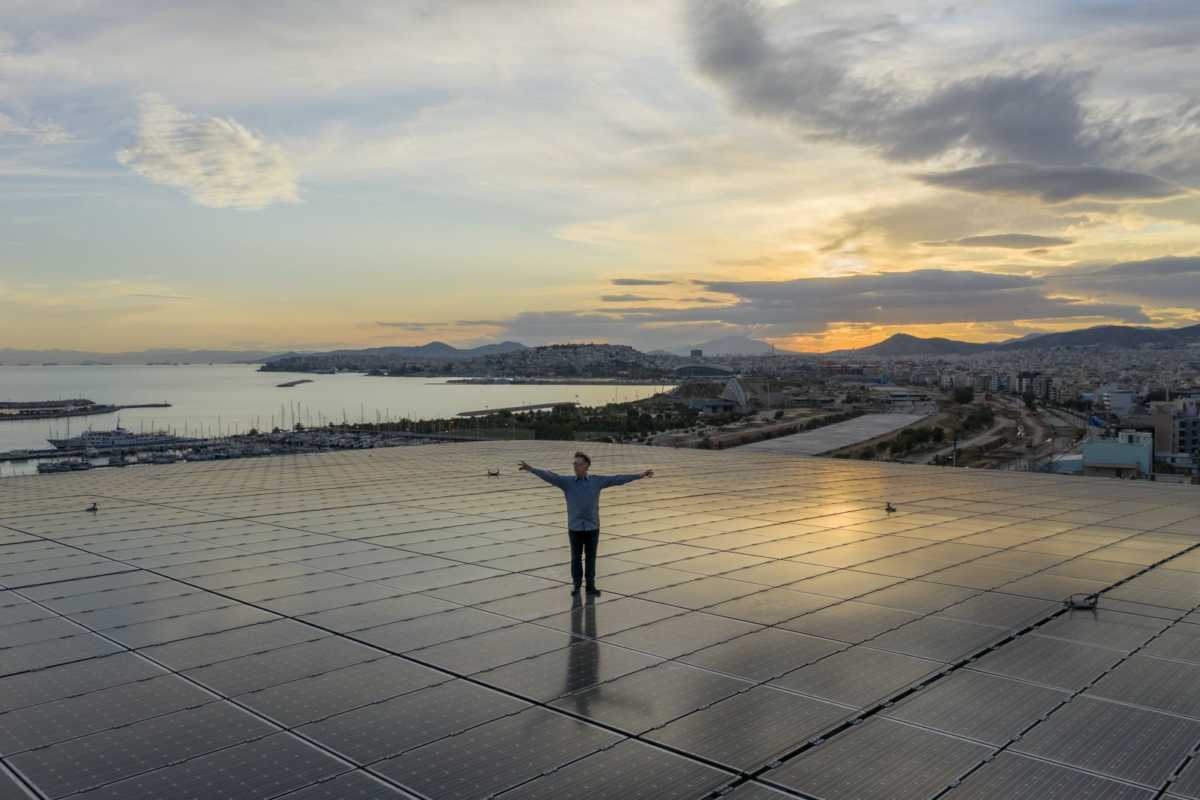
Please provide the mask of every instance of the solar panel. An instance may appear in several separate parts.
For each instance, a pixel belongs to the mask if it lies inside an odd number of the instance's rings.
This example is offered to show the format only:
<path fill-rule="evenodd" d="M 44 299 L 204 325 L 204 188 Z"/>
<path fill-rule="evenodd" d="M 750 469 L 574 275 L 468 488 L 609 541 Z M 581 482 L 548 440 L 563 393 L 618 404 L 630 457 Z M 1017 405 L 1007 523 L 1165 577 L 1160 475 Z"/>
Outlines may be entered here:
<path fill-rule="evenodd" d="M 194 800 L 216 797 L 271 798 L 347 770 L 344 764 L 288 733 L 278 733 L 258 740 L 227 748 L 112 783 L 80 795 L 88 800 L 153 800 L 166 797 Z"/>
<path fill-rule="evenodd" d="M 779 456 L 738 450 L 713 452 L 601 445 L 591 448 L 599 471 L 623 472 L 653 464 L 658 477 L 605 495 L 598 598 L 572 598 L 560 497 L 520 475 L 480 478 L 496 462 L 570 459 L 570 443 L 498 442 L 247 460 L 0 480 L 0 797 L 6 798 L 393 798 L 710 798 L 723 791 L 733 800 L 945 797 L 949 800 L 1200 797 L 1200 770 L 1190 755 L 1200 735 L 1195 687 L 1200 658 L 1200 554 L 1200 498 L 1176 487 Z M 1097 612 L 1064 612 L 1063 593 L 1103 589 Z M 93 493 L 109 499 L 97 514 L 82 514 Z"/>
<path fill-rule="evenodd" d="M 321 781 L 281 796 L 279 800 L 415 800 L 413 796 L 363 771 L 354 771 Z"/>
<path fill-rule="evenodd" d="M 1025 730 L 1067 700 L 1069 695 L 1065 692 L 967 670 L 962 670 L 917 692 L 884 712 L 884 716 L 920 725 L 996 746 L 1002 745 Z"/>
<path fill-rule="evenodd" d="M 767 764 L 776 757 L 795 749 L 807 740 L 853 714 L 850 709 L 766 686 L 760 686 L 732 696 L 650 732 L 647 737 L 650 741 L 662 743 L 734 769 L 749 772 Z"/>
<path fill-rule="evenodd" d="M 489 722 L 418 748 L 374 765 L 373 770 L 424 796 L 460 800 L 488 797 L 562 767 L 618 742 L 621 736 L 578 720 L 540 708 L 531 708 L 519 713 Z"/>
<path fill-rule="evenodd" d="M 634 740 L 626 740 L 614 746 L 522 785 L 504 794 L 505 800 L 547 800 L 567 796 L 581 800 L 606 800 L 617 797 L 627 800 L 692 800 L 706 795 L 731 781 L 734 775 Z"/>
<path fill-rule="evenodd" d="M 942 663 L 870 648 L 859 645 L 835 653 L 813 664 L 796 670 L 772 681 L 773 684 L 834 702 L 860 708 L 865 708 L 940 671 L 946 666 Z"/>
<path fill-rule="evenodd" d="M 1006 752 L 1000 754 L 943 796 L 948 800 L 1016 800 L 1023 798 L 1046 800 L 1076 800 L 1083 797 L 1092 800 L 1150 800 L 1156 795 L 1152 791 L 1058 765 Z"/>
<path fill-rule="evenodd" d="M 219 701 L 154 717 L 134 723 L 101 731 L 22 753 L 10 759 L 11 764 L 47 795 L 57 797 L 104 785 L 138 773 L 159 768 L 220 749 L 265 736 L 275 731 L 275 727 L 230 704 Z"/>
<path fill-rule="evenodd" d="M 1013 744 L 1013 750 L 1149 786 L 1161 785 L 1200 739 L 1200 722 L 1086 697 L 1078 697 Z"/>
<path fill-rule="evenodd" d="M 875 718 L 806 752 L 762 776 L 764 780 L 822 798 L 857 798 L 861 800 L 912 800 L 931 797 L 952 784 L 980 763 L 992 751 L 988 747 L 879 718 Z"/>

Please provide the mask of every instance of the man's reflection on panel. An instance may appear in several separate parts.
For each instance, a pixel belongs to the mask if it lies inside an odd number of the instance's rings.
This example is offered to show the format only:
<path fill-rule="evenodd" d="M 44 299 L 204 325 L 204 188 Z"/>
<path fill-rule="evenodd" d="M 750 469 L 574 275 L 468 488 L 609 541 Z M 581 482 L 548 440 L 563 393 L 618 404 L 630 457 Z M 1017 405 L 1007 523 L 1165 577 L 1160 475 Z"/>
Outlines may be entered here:
<path fill-rule="evenodd" d="M 571 632 L 578 639 L 569 650 L 570 654 L 566 662 L 566 673 L 563 694 L 574 694 L 575 710 L 579 713 L 587 716 L 592 693 L 581 691 L 597 684 L 599 680 L 600 656 L 600 645 L 597 640 L 596 605 L 590 596 L 585 603 L 578 598 L 573 601 L 571 611 Z"/>

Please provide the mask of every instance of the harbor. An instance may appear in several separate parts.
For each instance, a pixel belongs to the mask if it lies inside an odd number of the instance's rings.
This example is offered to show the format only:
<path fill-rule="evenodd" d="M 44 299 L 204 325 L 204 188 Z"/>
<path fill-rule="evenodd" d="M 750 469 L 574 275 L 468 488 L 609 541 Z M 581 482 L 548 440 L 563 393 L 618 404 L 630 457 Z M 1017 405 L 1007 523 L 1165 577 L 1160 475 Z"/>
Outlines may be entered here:
<path fill-rule="evenodd" d="M 584 407 L 651 395 L 655 387 L 619 384 L 589 385 L 584 383 L 526 386 L 457 384 L 420 377 L 373 381 L 357 373 L 283 375 L 258 372 L 253 365 L 0 367 L 0 417 L 10 422 L 0 425 L 0 478 L 63 469 L 49 464 L 87 462 L 76 469 L 129 466 L 174 460 L 209 460 L 372 447 L 391 447 L 437 442 L 529 436 L 529 432 L 502 425 L 503 430 L 486 430 L 487 414 L 457 418 L 460 411 L 577 403 Z M 111 440 L 103 436 L 120 428 L 129 439 Z M 282 392 L 278 383 L 309 381 Z M 39 412 L 17 417 L 16 411 Z"/>
<path fill-rule="evenodd" d="M 122 442 L 121 446 L 73 446 L 58 448 L 6 451 L 0 454 L 0 462 L 12 466 L 11 474 L 64 473 L 100 468 L 202 461 L 209 461 L 292 454 L 331 452 L 337 450 L 354 450 L 480 440 L 476 437 L 448 432 L 430 432 L 363 430 L 350 427 L 334 427 L 325 429 L 258 432 L 215 438 L 195 438 L 171 437 L 167 434 L 132 434 L 122 429 L 109 432 L 91 432 L 93 442 L 104 439 Z"/>

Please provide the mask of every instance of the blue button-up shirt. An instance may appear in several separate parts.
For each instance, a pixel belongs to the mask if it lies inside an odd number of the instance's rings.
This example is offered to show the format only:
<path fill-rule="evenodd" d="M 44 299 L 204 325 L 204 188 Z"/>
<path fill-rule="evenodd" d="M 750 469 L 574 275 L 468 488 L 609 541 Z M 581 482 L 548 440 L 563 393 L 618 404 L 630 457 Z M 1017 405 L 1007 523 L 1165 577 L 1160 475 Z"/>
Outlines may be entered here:
<path fill-rule="evenodd" d="M 531 467 L 529 471 L 543 480 L 562 489 L 566 499 L 567 507 L 568 529 L 572 531 L 584 531 L 599 530 L 599 495 L 602 488 L 624 484 L 642 478 L 640 474 L 613 475 L 609 476 L 589 474 L 586 478 L 581 479 L 573 475 L 562 475 L 546 470 Z"/>

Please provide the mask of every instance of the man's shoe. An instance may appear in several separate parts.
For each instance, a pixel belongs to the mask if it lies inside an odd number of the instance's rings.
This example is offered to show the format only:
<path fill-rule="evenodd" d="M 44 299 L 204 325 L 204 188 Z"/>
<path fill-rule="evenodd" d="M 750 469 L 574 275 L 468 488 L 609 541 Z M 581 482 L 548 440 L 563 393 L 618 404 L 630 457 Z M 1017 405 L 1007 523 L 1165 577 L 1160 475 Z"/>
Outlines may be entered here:
<path fill-rule="evenodd" d="M 597 596 L 601 595 L 601 591 L 593 585 L 587 587 L 586 592 L 589 596 Z"/>
<path fill-rule="evenodd" d="M 575 585 L 572 589 L 571 591 L 571 595 L 574 596 L 578 596 L 580 592 L 580 587 L 579 585 Z"/>

